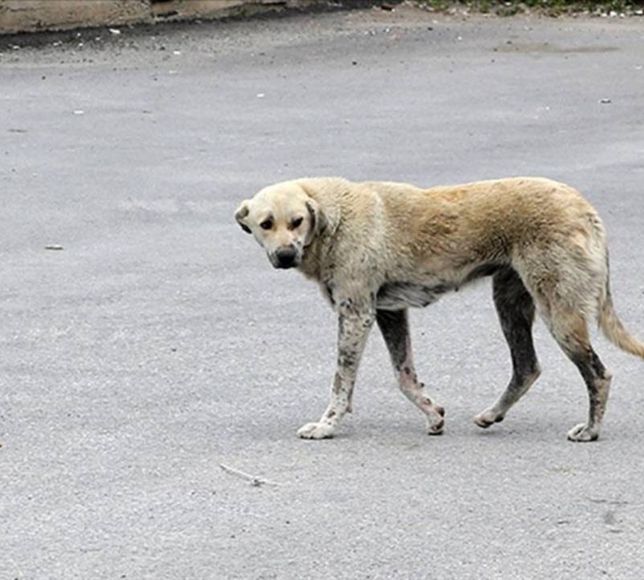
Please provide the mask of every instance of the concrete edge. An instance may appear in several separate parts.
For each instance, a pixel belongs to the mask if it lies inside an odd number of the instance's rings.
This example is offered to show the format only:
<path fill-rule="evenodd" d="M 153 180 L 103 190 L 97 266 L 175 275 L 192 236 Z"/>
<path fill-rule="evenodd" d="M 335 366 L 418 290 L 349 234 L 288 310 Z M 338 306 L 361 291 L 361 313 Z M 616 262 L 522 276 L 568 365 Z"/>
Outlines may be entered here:
<path fill-rule="evenodd" d="M 0 35 L 13 35 L 25 33 L 65 31 L 84 28 L 146 24 L 195 20 L 212 20 L 234 18 L 244 18 L 282 12 L 327 10 L 399 3 L 401 0 L 309 0 L 55 0 L 0 0 Z"/>

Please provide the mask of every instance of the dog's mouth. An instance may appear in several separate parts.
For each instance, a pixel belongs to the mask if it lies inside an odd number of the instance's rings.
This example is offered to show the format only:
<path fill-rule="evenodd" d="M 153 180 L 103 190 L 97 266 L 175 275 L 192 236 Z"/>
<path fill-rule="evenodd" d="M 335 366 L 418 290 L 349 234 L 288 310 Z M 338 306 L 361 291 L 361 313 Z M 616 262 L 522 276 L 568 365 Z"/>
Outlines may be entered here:
<path fill-rule="evenodd" d="M 288 269 L 293 268 L 299 266 L 300 261 L 295 257 L 291 259 L 275 259 L 271 260 L 272 265 L 277 269 Z"/>
<path fill-rule="evenodd" d="M 290 269 L 299 266 L 302 258 L 296 248 L 292 247 L 282 248 L 268 256 L 273 266 L 277 269 Z"/>
<path fill-rule="evenodd" d="M 269 260 L 272 266 L 276 269 L 289 269 L 294 268 L 299 266 L 301 261 L 298 257 L 288 258 L 279 258 L 274 256 L 270 256 Z"/>

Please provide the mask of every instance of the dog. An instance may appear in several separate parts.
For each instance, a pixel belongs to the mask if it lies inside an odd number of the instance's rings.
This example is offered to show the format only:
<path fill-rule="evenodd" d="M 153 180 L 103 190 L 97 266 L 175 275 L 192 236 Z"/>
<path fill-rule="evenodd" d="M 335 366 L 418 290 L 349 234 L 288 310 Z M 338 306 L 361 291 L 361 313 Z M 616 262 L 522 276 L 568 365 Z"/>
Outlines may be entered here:
<path fill-rule="evenodd" d="M 628 333 L 614 311 L 609 284 L 609 268 L 605 229 L 597 212 L 573 187 L 544 178 L 519 177 L 421 189 L 408 184 L 388 182 L 353 182 L 340 178 L 308 178 L 282 182 L 265 188 L 238 207 L 234 217 L 243 230 L 254 235 L 275 268 L 295 268 L 317 283 L 338 316 L 338 353 L 330 403 L 319 421 L 305 424 L 297 433 L 302 439 L 332 438 L 343 416 L 351 410 L 352 395 L 359 363 L 371 326 L 376 323 L 384 337 L 401 391 L 425 416 L 427 434 L 435 435 L 443 433 L 445 409 L 430 398 L 414 370 L 407 309 L 427 306 L 443 295 L 488 275 L 492 277 L 493 299 L 511 355 L 513 372 L 510 382 L 497 401 L 474 417 L 474 422 L 483 429 L 501 421 L 541 374 L 533 343 L 532 326 L 537 311 L 557 343 L 582 374 L 589 396 L 588 419 L 568 431 L 568 439 L 579 443 L 598 439 L 612 378 L 591 346 L 587 322 L 595 318 L 606 337 L 626 352 L 644 358 L 644 346 Z"/>

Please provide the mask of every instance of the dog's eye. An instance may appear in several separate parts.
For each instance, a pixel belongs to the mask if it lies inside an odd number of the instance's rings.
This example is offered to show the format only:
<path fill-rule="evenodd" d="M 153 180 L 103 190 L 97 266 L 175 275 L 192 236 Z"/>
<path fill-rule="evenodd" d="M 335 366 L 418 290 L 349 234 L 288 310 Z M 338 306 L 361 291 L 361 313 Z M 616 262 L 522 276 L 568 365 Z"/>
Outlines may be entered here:
<path fill-rule="evenodd" d="M 292 228 L 293 229 L 297 228 L 301 225 L 303 221 L 303 217 L 299 217 L 297 218 L 296 218 L 291 222 Z"/>
<path fill-rule="evenodd" d="M 272 220 L 268 219 L 267 219 L 260 223 L 260 227 L 265 230 L 269 230 L 272 228 L 273 224 Z"/>

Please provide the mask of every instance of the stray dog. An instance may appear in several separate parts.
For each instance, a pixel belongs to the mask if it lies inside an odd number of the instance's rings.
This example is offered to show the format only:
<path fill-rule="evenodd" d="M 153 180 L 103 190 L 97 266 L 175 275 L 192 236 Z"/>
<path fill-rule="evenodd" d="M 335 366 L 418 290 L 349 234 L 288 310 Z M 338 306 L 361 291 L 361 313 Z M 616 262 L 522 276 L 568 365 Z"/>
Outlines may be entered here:
<path fill-rule="evenodd" d="M 296 268 L 319 284 L 323 293 L 338 314 L 339 329 L 337 365 L 329 405 L 318 422 L 305 424 L 297 433 L 304 439 L 332 438 L 343 415 L 350 411 L 357 370 L 370 328 L 375 321 L 383 334 L 402 393 L 425 414 L 428 434 L 441 434 L 444 424 L 444 409 L 428 396 L 414 369 L 408 322 L 408 307 L 423 307 L 481 277 L 492 276 L 493 299 L 511 355 L 514 374 L 497 402 L 474 417 L 474 422 L 484 429 L 501 420 L 541 374 L 532 340 L 532 327 L 536 310 L 565 354 L 578 367 L 589 392 L 589 419 L 568 431 L 568 440 L 592 441 L 598 438 L 612 378 L 591 346 L 587 323 L 595 317 L 605 335 L 621 349 L 644 359 L 644 345 L 630 336 L 615 313 L 610 294 L 606 233 L 597 212 L 576 190 L 564 184 L 542 178 L 513 178 L 426 189 L 400 183 L 378 182 L 355 183 L 339 178 L 314 178 L 288 181 L 267 187 L 241 204 L 234 216 L 243 230 L 254 235 L 275 268 Z"/>

